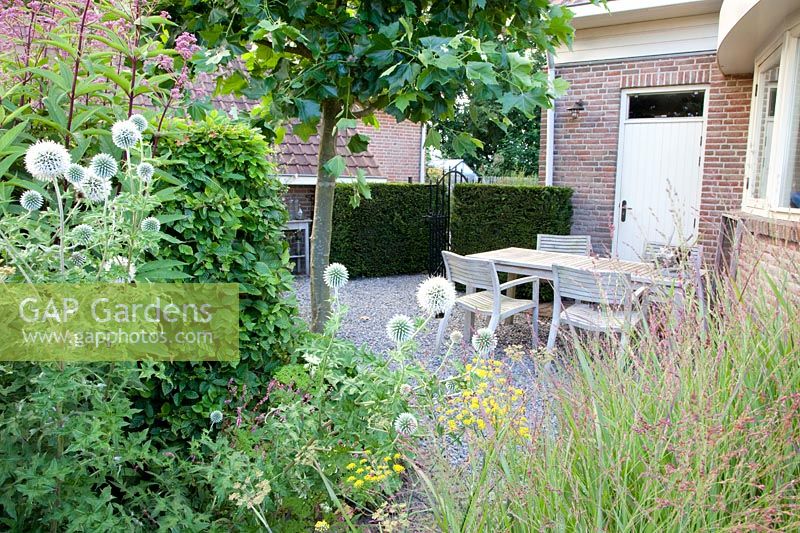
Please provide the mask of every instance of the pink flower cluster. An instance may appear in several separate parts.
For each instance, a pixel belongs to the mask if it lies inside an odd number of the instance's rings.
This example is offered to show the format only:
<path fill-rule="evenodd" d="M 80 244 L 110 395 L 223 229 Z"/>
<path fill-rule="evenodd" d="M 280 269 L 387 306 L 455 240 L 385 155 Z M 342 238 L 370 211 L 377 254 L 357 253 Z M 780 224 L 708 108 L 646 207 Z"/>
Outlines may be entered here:
<path fill-rule="evenodd" d="M 175 49 L 184 60 L 188 61 L 196 52 L 200 50 L 200 46 L 197 45 L 197 40 L 195 36 L 187 32 L 183 32 L 175 39 Z"/>

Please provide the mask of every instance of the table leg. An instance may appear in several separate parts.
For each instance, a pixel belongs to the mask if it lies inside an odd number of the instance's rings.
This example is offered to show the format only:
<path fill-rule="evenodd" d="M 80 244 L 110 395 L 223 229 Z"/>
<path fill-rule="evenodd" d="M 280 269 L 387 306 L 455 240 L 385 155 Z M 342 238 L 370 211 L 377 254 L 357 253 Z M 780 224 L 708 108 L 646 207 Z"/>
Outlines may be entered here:
<path fill-rule="evenodd" d="M 506 295 L 511 298 L 515 298 L 516 294 L 516 287 L 511 287 L 506 290 Z M 507 273 L 507 281 L 512 281 L 521 277 L 517 274 L 513 273 Z M 513 316 L 504 320 L 503 324 L 507 325 L 511 325 L 513 322 Z"/>

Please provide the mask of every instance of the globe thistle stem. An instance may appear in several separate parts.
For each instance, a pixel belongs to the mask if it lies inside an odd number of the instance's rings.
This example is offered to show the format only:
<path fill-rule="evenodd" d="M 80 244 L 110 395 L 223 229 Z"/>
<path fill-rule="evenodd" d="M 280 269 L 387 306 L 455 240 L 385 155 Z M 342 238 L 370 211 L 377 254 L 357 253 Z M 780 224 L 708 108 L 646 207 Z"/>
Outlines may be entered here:
<path fill-rule="evenodd" d="M 59 220 L 59 258 L 60 272 L 63 278 L 66 272 L 65 263 L 65 220 L 63 203 L 59 183 L 59 178 L 55 178 L 53 182 L 57 206 L 58 206 Z"/>

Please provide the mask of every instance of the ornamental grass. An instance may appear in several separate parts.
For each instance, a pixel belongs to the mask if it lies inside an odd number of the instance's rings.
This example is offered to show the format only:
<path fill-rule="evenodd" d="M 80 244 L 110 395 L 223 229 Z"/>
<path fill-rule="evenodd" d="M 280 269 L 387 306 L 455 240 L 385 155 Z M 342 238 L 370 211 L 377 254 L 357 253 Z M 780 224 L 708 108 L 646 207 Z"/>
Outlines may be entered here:
<path fill-rule="evenodd" d="M 431 467 L 416 470 L 426 490 L 438 528 L 443 531 L 800 531 L 800 364 L 799 357 L 800 323 L 796 302 L 785 298 L 785 289 L 766 277 L 766 283 L 743 290 L 728 279 L 714 279 L 708 312 L 703 312 L 704 302 L 691 290 L 677 305 L 672 297 L 650 307 L 649 326 L 638 332 L 630 346 L 622 349 L 616 339 L 579 335 L 547 365 L 541 364 L 536 376 L 508 376 L 535 380 L 530 440 L 517 439 L 519 418 L 469 441 L 468 461 L 454 465 L 441 458 Z"/>

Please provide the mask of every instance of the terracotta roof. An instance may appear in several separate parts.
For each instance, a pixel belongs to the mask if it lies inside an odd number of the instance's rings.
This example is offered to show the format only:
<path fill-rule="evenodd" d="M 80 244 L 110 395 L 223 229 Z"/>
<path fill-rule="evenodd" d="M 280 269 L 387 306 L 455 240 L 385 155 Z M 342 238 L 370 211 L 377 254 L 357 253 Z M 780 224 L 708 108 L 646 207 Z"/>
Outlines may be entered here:
<path fill-rule="evenodd" d="M 290 176 L 317 176 L 317 157 L 319 146 L 319 136 L 315 135 L 309 138 L 307 142 L 302 141 L 297 135 L 287 132 L 282 142 L 276 149 L 275 159 L 279 167 L 280 174 Z M 346 163 L 345 177 L 354 177 L 358 169 L 362 169 L 368 177 L 382 177 L 380 168 L 374 157 L 368 150 L 357 154 L 350 153 L 346 145 L 350 136 L 357 131 L 349 129 L 345 134 L 337 136 L 337 154 L 344 156 Z M 258 102 L 242 97 L 238 97 L 231 95 L 217 95 L 212 98 L 212 103 L 216 107 L 229 112 L 234 105 L 238 110 L 250 111 Z M 213 90 L 212 86 L 207 90 Z"/>
<path fill-rule="evenodd" d="M 287 132 L 282 143 L 277 147 L 276 159 L 282 175 L 317 176 L 317 159 L 319 147 L 319 135 L 311 136 L 308 141 L 303 141 L 296 135 Z M 346 169 L 343 176 L 355 176 L 358 169 L 362 169 L 368 177 L 381 177 L 380 169 L 374 157 L 369 151 L 353 154 L 347 149 L 347 140 L 356 130 L 348 130 L 345 134 L 337 136 L 337 147 L 336 152 L 344 157 L 346 162 Z"/>

